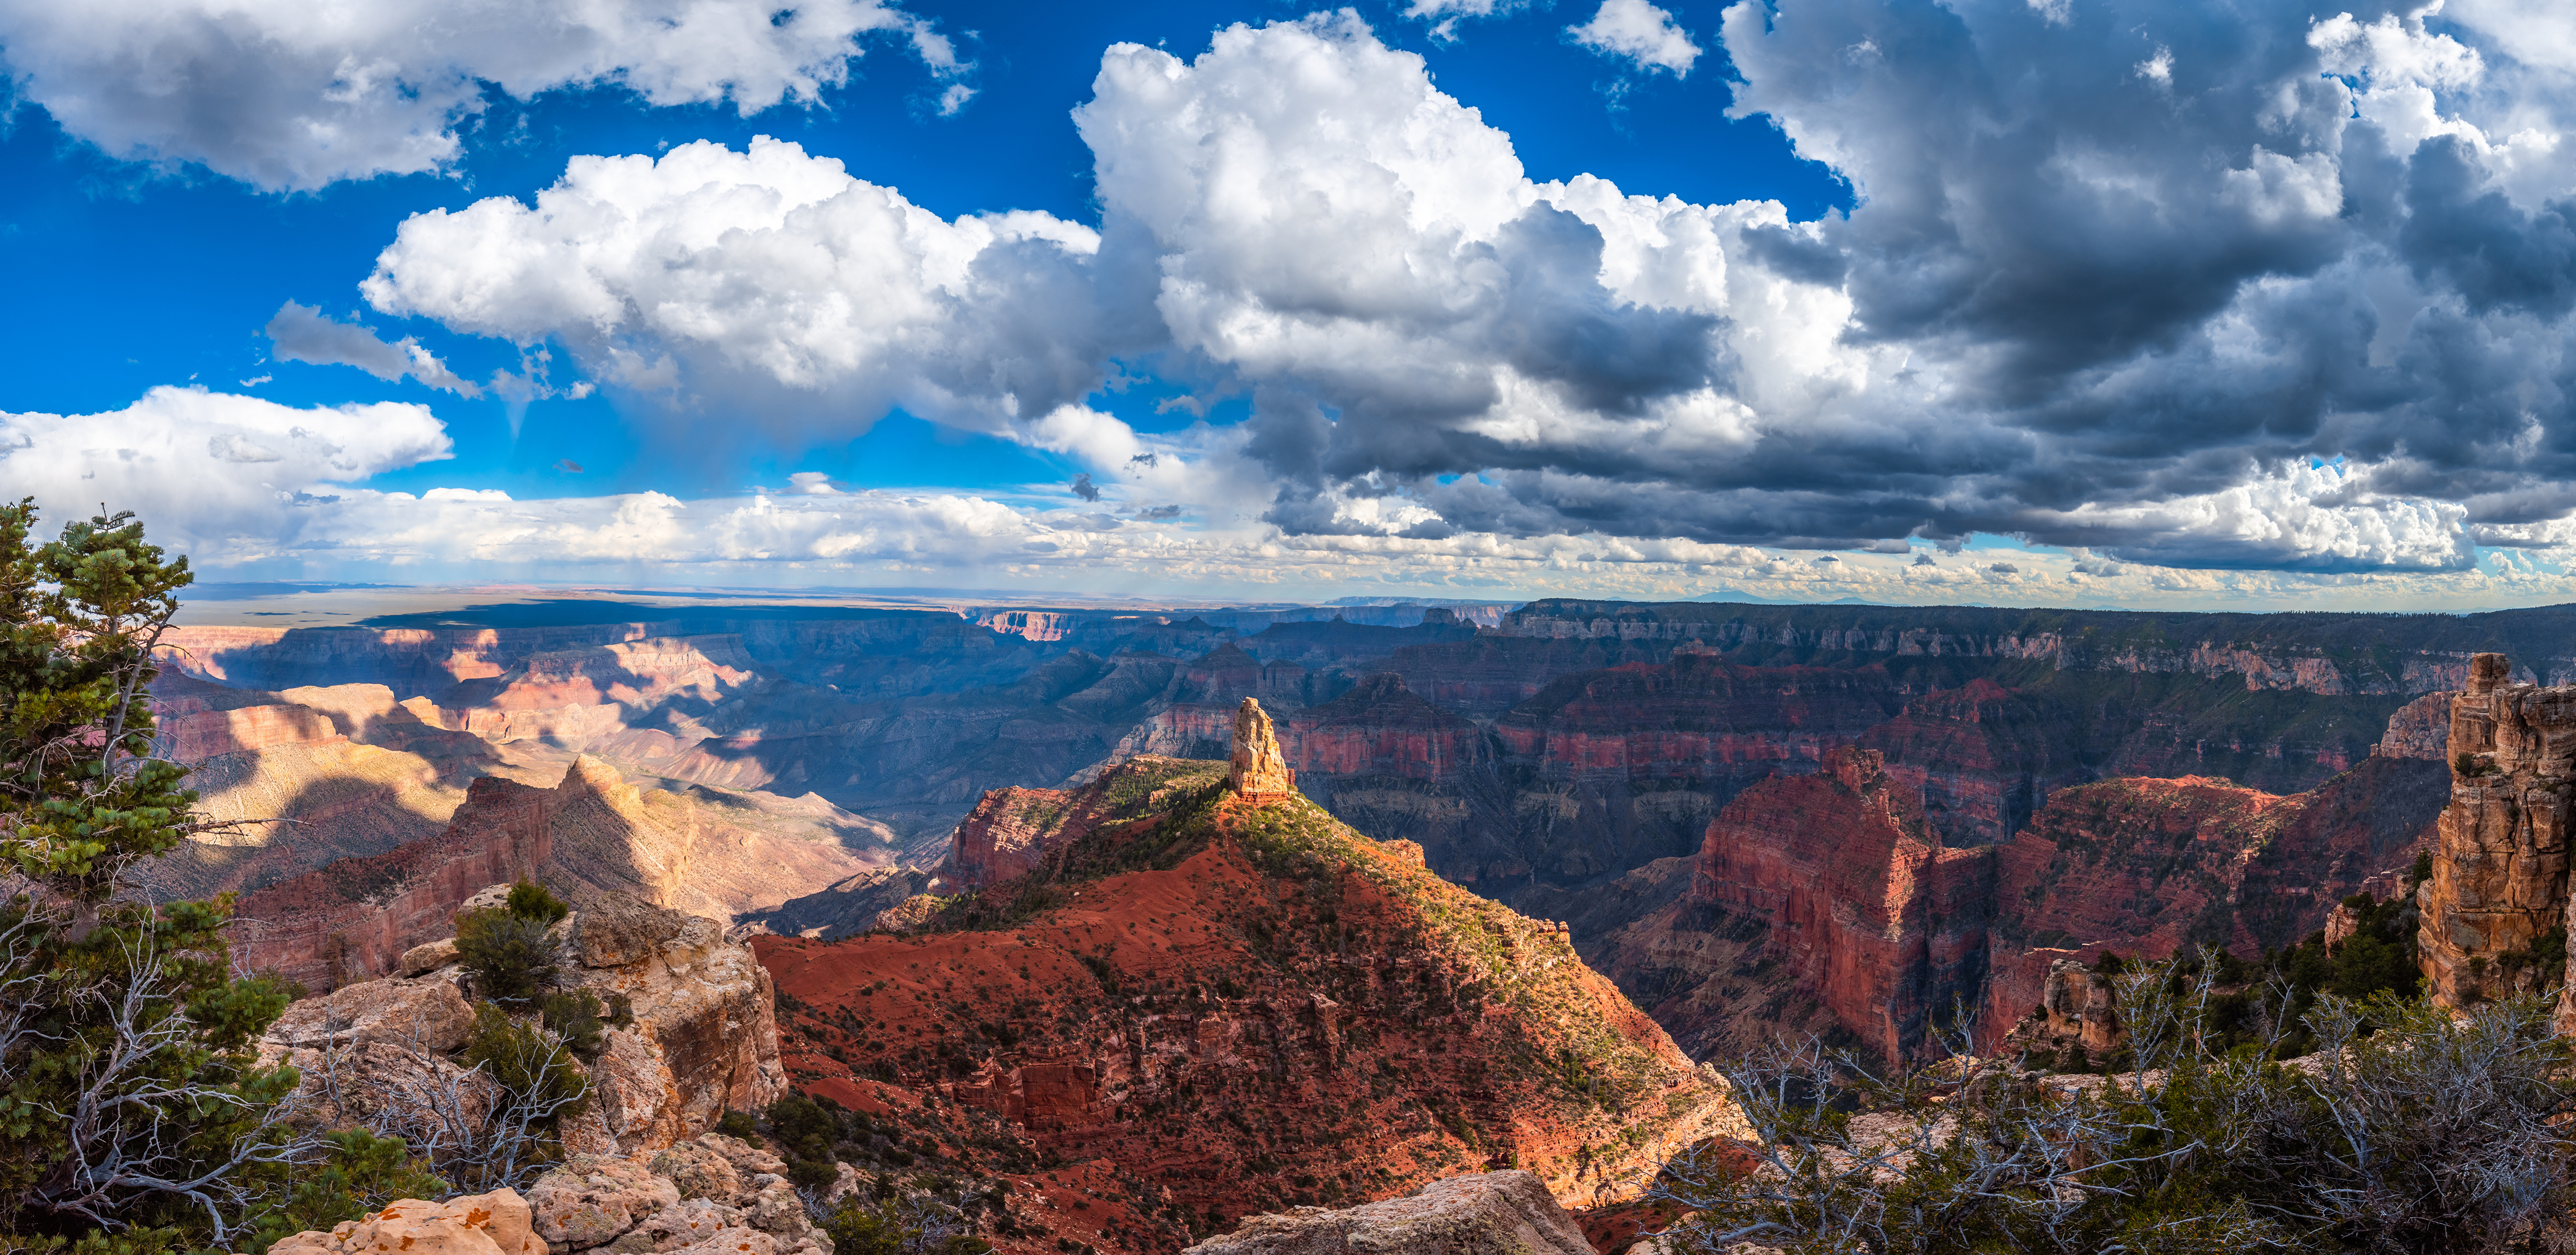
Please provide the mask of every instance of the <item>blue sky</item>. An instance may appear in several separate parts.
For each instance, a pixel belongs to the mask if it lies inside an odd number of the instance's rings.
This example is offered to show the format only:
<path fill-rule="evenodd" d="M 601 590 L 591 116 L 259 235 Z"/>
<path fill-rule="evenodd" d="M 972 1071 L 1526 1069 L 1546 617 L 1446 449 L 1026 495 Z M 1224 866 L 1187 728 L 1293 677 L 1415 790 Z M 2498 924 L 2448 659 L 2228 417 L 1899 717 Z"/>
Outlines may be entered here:
<path fill-rule="evenodd" d="M 355 287 L 405 216 L 496 196 L 529 197 L 561 176 L 569 155 L 654 152 L 696 139 L 743 147 L 757 134 L 793 140 L 943 216 L 1025 208 L 1091 220 L 1091 163 L 1069 115 L 1088 95 L 1103 47 L 1125 40 L 1195 55 L 1221 25 L 1299 17 L 1308 9 L 1288 4 L 1052 5 L 945 3 L 906 6 L 958 38 L 978 94 L 951 117 L 936 112 L 941 82 L 891 38 L 870 39 L 853 81 L 814 107 L 779 106 L 745 118 L 727 104 L 651 108 L 624 88 L 566 89 L 524 103 L 492 91 L 453 173 L 386 176 L 282 195 L 203 171 L 118 161 L 66 133 L 42 107 L 21 105 L 0 147 L 0 252 L 20 296 L 0 311 L 0 333 L 24 349 L 0 359 L 0 408 L 71 413 L 114 411 L 154 385 L 197 383 L 226 390 L 265 374 L 254 394 L 298 406 L 401 399 L 432 405 L 458 443 L 455 458 L 376 477 L 378 486 L 500 488 L 518 495 L 567 491 L 558 460 L 582 464 L 581 491 L 659 490 L 694 497 L 811 467 L 861 486 L 993 489 L 1076 474 L 1079 468 L 999 439 L 941 440 L 936 426 L 899 416 L 854 443 L 820 420 L 809 443 L 718 467 L 668 459 L 625 427 L 608 397 L 534 402 L 513 439 L 505 401 L 448 396 L 410 381 L 384 383 L 353 367 L 272 361 L 261 328 L 289 300 L 364 320 L 390 338 L 417 335 L 470 380 L 519 364 L 515 347 L 365 310 Z M 1779 198 L 1804 219 L 1849 204 L 1849 189 L 1824 166 L 1801 160 L 1767 119 L 1730 119 L 1723 64 L 1700 63 L 1687 78 L 1636 70 L 1564 37 L 1578 16 L 1539 6 L 1471 22 L 1446 41 L 1393 5 L 1360 9 L 1388 42 L 1424 54 L 1441 84 L 1508 132 L 1536 178 L 1593 173 L 1624 186 L 1701 201 Z M 1151 424 L 1151 409 L 1106 392 L 1098 401 Z"/>
<path fill-rule="evenodd" d="M 551 6 L 389 5 L 373 34 L 331 33 L 288 6 L 165 0 L 84 29 L 27 0 L 0 0 L 0 57 L 15 103 L 0 143 L 0 260 L 13 282 L 0 365 L 1 475 L 58 510 L 116 490 L 223 577 L 969 586 L 1217 595 L 1698 595 L 2111 604 L 2488 606 L 2565 599 L 2576 419 L 2567 412 L 2576 146 L 2558 142 L 2576 50 L 2567 14 L 2516 0 L 2474 0 L 2439 11 L 2025 0 L 1949 4 L 1425 1 L 1322 13 L 1297 5 L 818 4 L 659 38 L 657 0 L 619 7 L 626 24 L 574 29 Z"/>

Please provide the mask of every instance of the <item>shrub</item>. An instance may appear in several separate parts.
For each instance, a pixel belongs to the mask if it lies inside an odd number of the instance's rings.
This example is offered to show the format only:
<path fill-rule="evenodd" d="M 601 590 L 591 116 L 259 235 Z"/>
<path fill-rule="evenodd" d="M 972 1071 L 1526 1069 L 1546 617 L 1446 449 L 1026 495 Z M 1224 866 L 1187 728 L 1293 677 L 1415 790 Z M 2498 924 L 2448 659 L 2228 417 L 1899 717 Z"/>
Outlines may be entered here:
<path fill-rule="evenodd" d="M 993 1247 L 968 1231 L 957 1209 L 918 1191 L 901 1191 L 888 1198 L 866 1201 L 853 1194 L 819 1222 L 832 1240 L 834 1255 L 987 1255 Z"/>
<path fill-rule="evenodd" d="M 603 1033 L 608 1026 L 602 1017 L 604 1008 L 599 998 L 588 989 L 544 994 L 540 1001 L 541 1014 L 545 1026 L 559 1036 L 565 1045 L 582 1055 L 595 1055 L 603 1044 Z"/>
<path fill-rule="evenodd" d="M 474 989 L 485 999 L 511 1006 L 528 1006 L 560 979 L 561 951 L 546 922 L 501 908 L 491 908 L 462 914 L 456 920 L 458 960 L 474 977 Z"/>
<path fill-rule="evenodd" d="M 536 1024 L 519 1020 L 488 1001 L 477 1008 L 476 1020 L 459 1058 L 468 1067 L 482 1069 L 500 1088 L 512 1104 L 535 1111 L 534 1122 L 554 1128 L 563 1117 L 576 1115 L 586 1108 L 588 1082 L 563 1040 Z"/>
<path fill-rule="evenodd" d="M 2463 1015 L 2383 990 L 2362 1002 L 2322 993 L 2302 1025 L 2319 1049 L 2295 1068 L 2269 1057 L 2286 1024 L 2252 1049 L 2222 1052 L 2208 1026 L 2213 979 L 2185 977 L 2182 964 L 2132 964 L 2118 991 L 2136 1070 L 2084 1086 L 2042 1081 L 2001 1061 L 1963 1058 L 1882 1077 L 1816 1043 L 1778 1049 L 1723 1068 L 1761 1143 L 1687 1155 L 1670 1166 L 1661 1199 L 1697 1211 L 1667 1242 L 1675 1254 L 1722 1251 L 1743 1240 L 1798 1252 L 2226 1252 L 2261 1250 L 2432 1252 L 2567 1249 L 2576 1194 L 2576 1054 L 2550 1031 L 2550 1006 L 2536 997 L 2492 1001 Z"/>
<path fill-rule="evenodd" d="M 550 926 L 568 917 L 572 907 L 541 884 L 523 880 L 513 884 L 507 897 L 505 909 L 514 916 L 543 923 Z"/>
<path fill-rule="evenodd" d="M 737 1110 L 729 1110 L 719 1119 L 716 1132 L 748 1142 L 757 1142 L 758 1137 L 756 1121 L 749 1113 Z"/>
<path fill-rule="evenodd" d="M 829 1160 L 838 1124 L 823 1107 L 812 1099 L 798 1094 L 790 1094 L 773 1102 L 765 1112 L 773 1136 L 784 1152 L 806 1159 Z"/>

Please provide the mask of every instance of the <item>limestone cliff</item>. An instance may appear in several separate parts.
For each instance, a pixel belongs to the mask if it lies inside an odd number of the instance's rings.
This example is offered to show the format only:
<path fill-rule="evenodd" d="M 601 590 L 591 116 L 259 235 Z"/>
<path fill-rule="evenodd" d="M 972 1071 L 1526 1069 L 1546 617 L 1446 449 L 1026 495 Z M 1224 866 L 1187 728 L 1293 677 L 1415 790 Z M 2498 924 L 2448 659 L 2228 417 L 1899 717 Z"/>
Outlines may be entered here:
<path fill-rule="evenodd" d="M 2510 661 L 2502 654 L 2482 653 L 2472 658 L 2465 691 L 2451 701 L 2448 743 L 2453 765 L 2451 797 L 2438 826 L 2431 878 L 2420 892 L 2419 955 L 2430 991 L 2452 1006 L 2528 985 L 2540 976 L 2514 960 L 2567 917 L 2569 793 L 2576 776 L 2576 686 L 2547 688 L 2510 681 Z"/>

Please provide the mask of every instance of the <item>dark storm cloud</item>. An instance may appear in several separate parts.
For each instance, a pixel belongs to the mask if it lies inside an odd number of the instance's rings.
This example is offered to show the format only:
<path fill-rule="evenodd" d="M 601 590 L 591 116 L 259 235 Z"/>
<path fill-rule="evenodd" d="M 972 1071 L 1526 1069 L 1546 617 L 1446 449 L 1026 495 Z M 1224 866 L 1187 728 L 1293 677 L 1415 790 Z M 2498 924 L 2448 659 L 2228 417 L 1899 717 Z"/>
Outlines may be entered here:
<path fill-rule="evenodd" d="M 1901 354 L 1904 368 L 1864 389 L 1762 396 L 1749 363 L 1782 333 L 1753 312 L 1659 308 L 1603 289 L 1603 217 L 1534 207 L 1483 245 L 1507 276 L 1484 321 L 1453 320 L 1436 356 L 1271 377 L 1251 448 L 1282 477 L 1270 520 L 1292 531 L 1371 530 L 1338 502 L 1400 495 L 1465 531 L 1587 532 L 1832 548 L 1997 531 L 2151 564 L 2328 571 L 2462 568 L 2475 562 L 2471 526 L 2492 538 L 2564 517 L 2576 501 L 2544 481 L 2576 474 L 2576 427 L 2567 413 L 2568 315 L 2576 303 L 2576 210 L 2563 172 L 2508 187 L 2472 125 L 2557 108 L 2489 42 L 2484 63 L 2450 33 L 2364 5 L 2339 18 L 2288 5 L 1812 2 L 1730 9 L 1726 27 L 1743 112 L 1768 118 L 1855 185 L 1857 208 L 1806 227 L 1756 221 L 1715 237 L 1727 264 L 1850 300 L 1840 351 Z M 1584 421 L 1496 423 L 1495 365 L 1553 386 L 1553 403 Z M 1752 411 L 1738 439 L 1681 438 L 1693 395 L 1711 391 Z M 2425 134 L 2404 93 L 2436 82 L 2447 133 Z"/>

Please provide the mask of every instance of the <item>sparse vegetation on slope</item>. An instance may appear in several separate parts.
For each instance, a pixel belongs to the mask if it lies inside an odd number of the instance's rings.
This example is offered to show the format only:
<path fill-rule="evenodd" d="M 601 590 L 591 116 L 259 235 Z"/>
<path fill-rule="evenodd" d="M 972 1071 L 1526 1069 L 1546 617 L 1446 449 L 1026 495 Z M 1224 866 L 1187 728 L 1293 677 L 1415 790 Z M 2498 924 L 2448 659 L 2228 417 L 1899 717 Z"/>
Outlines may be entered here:
<path fill-rule="evenodd" d="M 1577 959 L 1564 933 L 1446 883 L 1422 866 L 1417 846 L 1371 842 L 1298 796 L 1249 802 L 1225 790 L 1221 764 L 1142 758 L 1108 772 L 1065 804 L 1065 834 L 1027 875 L 937 904 L 918 930 L 827 944 L 767 937 L 758 944 L 781 989 L 782 1052 L 808 1093 L 857 1109 L 877 1085 L 946 1089 L 965 1110 L 992 1112 L 1041 1154 L 1110 1162 L 1171 1197 L 1157 1213 L 1203 1234 L 1251 1211 L 1379 1198 L 1485 1165 L 1530 1167 L 1565 1198 L 1633 1195 L 1661 1154 L 1725 1123 L 1726 1103 L 1652 1023 Z M 1108 1249 L 1162 1249 L 1150 1233 L 1133 1226 Z"/>

